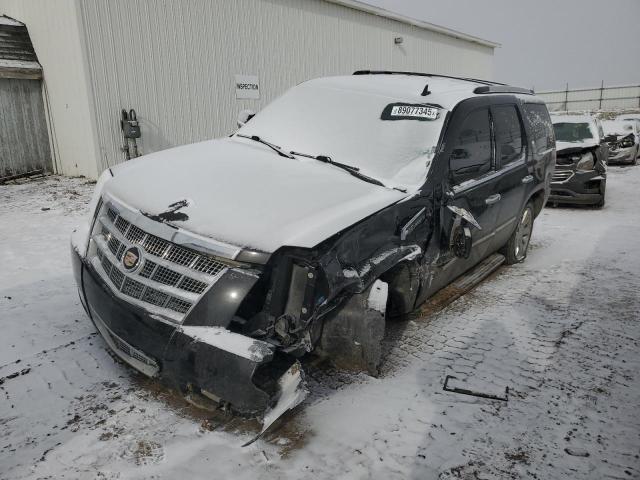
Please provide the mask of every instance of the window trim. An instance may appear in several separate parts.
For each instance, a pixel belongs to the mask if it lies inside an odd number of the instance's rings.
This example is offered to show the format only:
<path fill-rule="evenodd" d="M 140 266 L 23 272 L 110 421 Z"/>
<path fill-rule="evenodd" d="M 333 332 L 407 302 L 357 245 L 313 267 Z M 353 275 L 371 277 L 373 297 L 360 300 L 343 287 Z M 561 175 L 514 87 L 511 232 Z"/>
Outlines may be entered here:
<path fill-rule="evenodd" d="M 490 170 L 479 177 L 470 179 L 455 183 L 456 181 L 454 177 L 453 171 L 451 168 L 451 157 L 447 158 L 447 166 L 449 173 L 450 182 L 452 182 L 454 194 L 456 191 L 456 187 L 457 187 L 468 182 L 473 182 L 484 179 L 486 177 L 496 172 L 496 158 L 495 143 L 493 122 L 491 110 L 492 103 L 488 105 L 482 105 L 472 109 L 467 112 L 461 122 L 462 126 L 468 117 L 479 110 L 483 110 L 487 111 L 489 122 L 490 146 L 491 157 L 490 162 Z"/>
<path fill-rule="evenodd" d="M 498 103 L 490 105 L 492 126 L 492 135 L 494 135 L 495 150 L 495 155 L 496 171 L 502 171 L 508 168 L 511 164 L 524 162 L 529 152 L 528 137 L 524 125 L 522 114 L 516 103 L 505 102 L 503 103 Z M 514 160 L 503 165 L 501 161 L 499 161 L 497 154 L 497 140 L 495 137 L 495 129 L 493 119 L 493 109 L 497 107 L 505 107 L 504 106 L 511 107 L 515 110 L 519 123 L 520 127 L 522 151 L 520 155 Z"/>

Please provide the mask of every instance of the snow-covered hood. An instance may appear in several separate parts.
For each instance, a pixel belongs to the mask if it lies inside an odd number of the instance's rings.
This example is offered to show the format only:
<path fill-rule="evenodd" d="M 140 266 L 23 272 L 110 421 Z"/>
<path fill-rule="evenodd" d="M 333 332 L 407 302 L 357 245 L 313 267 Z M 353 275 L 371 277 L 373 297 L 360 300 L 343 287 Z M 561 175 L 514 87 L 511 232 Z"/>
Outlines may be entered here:
<path fill-rule="evenodd" d="M 599 145 L 595 139 L 587 139 L 577 142 L 572 142 L 556 141 L 556 150 L 557 154 L 566 153 L 570 151 L 578 151 L 582 149 L 586 149 L 595 147 Z"/>
<path fill-rule="evenodd" d="M 171 222 L 185 230 L 240 247 L 272 252 L 283 246 L 313 247 L 330 236 L 385 207 L 400 200 L 407 195 L 399 191 L 371 184 L 356 178 L 339 168 L 310 159 L 281 157 L 264 145 L 253 144 L 248 140 L 227 138 L 199 143 L 157 152 L 120 165 L 112 169 L 114 176 L 105 186 L 105 192 L 130 206 L 152 215 L 166 212 L 171 204 L 186 200 L 187 205 L 178 211 L 188 218 Z"/>

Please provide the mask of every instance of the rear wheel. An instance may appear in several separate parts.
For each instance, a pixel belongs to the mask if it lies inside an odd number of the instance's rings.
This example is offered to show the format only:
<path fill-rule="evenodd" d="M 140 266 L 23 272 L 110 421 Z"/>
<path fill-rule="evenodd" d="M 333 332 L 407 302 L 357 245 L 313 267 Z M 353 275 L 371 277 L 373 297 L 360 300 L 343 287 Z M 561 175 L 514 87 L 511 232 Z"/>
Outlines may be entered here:
<path fill-rule="evenodd" d="M 532 232 L 534 217 L 532 204 L 528 203 L 521 213 L 515 230 L 501 251 L 506 258 L 505 263 L 509 265 L 521 262 L 526 258 L 528 248 Z"/>

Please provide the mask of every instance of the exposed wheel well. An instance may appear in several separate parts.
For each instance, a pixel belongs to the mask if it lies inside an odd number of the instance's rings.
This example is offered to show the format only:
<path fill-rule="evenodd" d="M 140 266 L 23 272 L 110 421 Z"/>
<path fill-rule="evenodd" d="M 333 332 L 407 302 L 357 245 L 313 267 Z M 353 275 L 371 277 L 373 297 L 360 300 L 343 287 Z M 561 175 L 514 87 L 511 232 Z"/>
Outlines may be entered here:
<path fill-rule="evenodd" d="M 543 188 L 533 194 L 529 200 L 533 204 L 533 208 L 534 218 L 536 218 L 542 210 L 544 206 L 545 200 L 545 192 Z"/>
<path fill-rule="evenodd" d="M 419 277 L 416 265 L 409 261 L 402 261 L 379 277 L 388 284 L 388 292 L 387 313 L 389 317 L 397 317 L 408 313 L 413 310 L 419 286 Z"/>

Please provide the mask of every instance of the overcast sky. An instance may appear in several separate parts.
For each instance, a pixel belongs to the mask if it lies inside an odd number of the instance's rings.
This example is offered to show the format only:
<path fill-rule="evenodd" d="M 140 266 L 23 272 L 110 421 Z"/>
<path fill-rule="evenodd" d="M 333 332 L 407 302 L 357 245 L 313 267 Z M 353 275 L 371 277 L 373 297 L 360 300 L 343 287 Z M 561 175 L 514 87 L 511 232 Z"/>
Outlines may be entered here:
<path fill-rule="evenodd" d="M 533 87 L 537 90 L 562 89 L 568 81 L 570 87 L 584 87 L 599 86 L 602 80 L 608 85 L 640 84 L 640 0 L 384 0 L 362 0 L 368 3 L 405 15 L 500 43 L 501 47 L 495 50 L 494 69 L 494 80 L 526 87 Z"/>

